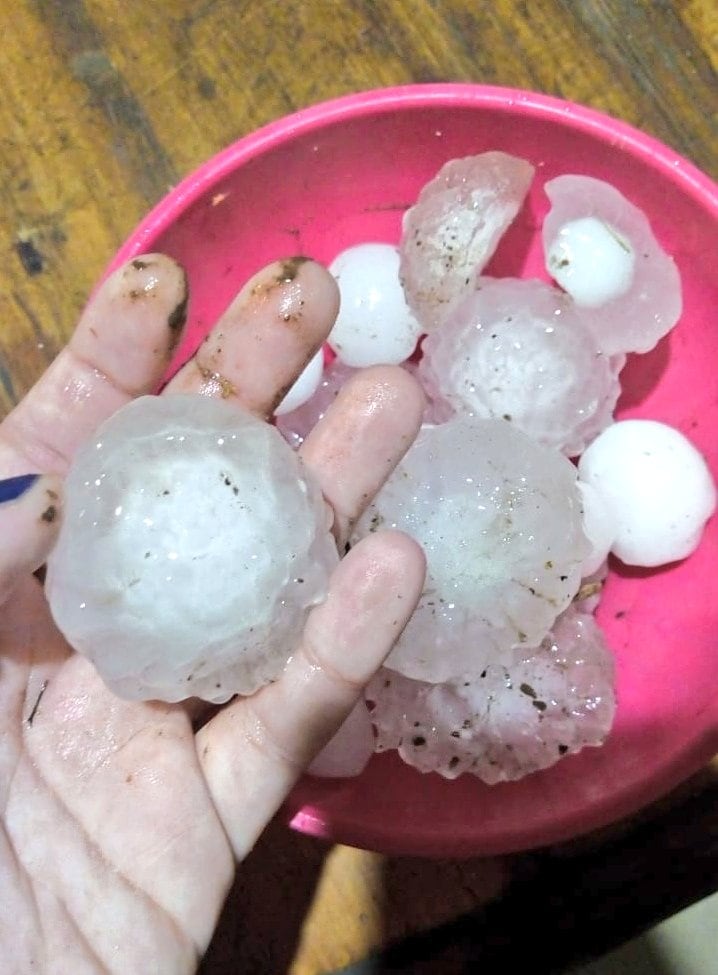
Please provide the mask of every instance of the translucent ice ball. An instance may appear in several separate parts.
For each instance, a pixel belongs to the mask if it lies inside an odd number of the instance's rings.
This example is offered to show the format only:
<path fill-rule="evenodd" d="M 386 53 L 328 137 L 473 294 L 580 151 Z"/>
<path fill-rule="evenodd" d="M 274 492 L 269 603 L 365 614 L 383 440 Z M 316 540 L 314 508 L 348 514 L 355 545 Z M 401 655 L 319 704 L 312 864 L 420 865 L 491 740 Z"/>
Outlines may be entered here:
<path fill-rule="evenodd" d="M 610 422 L 619 393 L 618 370 L 607 356 L 601 354 L 593 337 L 565 294 L 538 280 L 498 279 L 482 277 L 447 317 L 441 329 L 425 338 L 419 373 L 432 398 L 447 401 L 457 412 L 509 420 L 538 442 L 574 457 Z"/>
<path fill-rule="evenodd" d="M 629 352 L 647 353 L 676 324 L 682 312 L 682 291 L 679 273 L 674 260 L 664 252 L 654 235 L 646 215 L 608 183 L 584 175 L 562 175 L 546 183 L 545 190 L 552 206 L 541 227 L 547 269 L 584 309 L 584 322 L 594 333 L 599 349 L 608 356 Z"/>
<path fill-rule="evenodd" d="M 47 593 L 53 617 L 72 646 L 91 659 L 110 688 L 124 698 L 175 701 L 194 695 L 220 704 L 236 693 L 248 694 L 279 676 L 294 648 L 309 609 L 325 596 L 329 573 L 338 560 L 321 492 L 277 431 L 241 409 L 221 401 L 192 396 L 142 397 L 113 415 L 78 454 L 67 480 L 63 527 L 48 566 Z"/>
<path fill-rule="evenodd" d="M 591 549 L 582 529 L 582 509 L 575 468 L 562 454 L 539 445 L 506 421 L 457 416 L 442 425 L 422 428 L 419 437 L 359 521 L 354 532 L 356 539 L 382 527 L 401 529 L 417 540 L 426 551 L 428 567 L 426 584 L 418 606 L 386 662 L 388 667 L 414 679 L 437 683 L 480 669 L 489 661 L 516 646 L 535 647 L 540 643 L 560 612 L 566 608 L 580 585 L 582 562 Z"/>

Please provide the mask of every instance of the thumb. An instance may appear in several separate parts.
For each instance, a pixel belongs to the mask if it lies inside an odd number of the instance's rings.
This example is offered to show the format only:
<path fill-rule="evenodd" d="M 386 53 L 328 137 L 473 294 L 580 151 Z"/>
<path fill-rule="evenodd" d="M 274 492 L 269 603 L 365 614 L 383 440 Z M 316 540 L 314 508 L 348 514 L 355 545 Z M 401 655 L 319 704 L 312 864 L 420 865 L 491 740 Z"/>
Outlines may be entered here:
<path fill-rule="evenodd" d="M 59 528 L 62 503 L 62 479 L 57 475 L 40 475 L 30 474 L 0 479 L 0 604 L 7 599 L 14 585 L 19 578 L 34 571 L 43 564 L 55 542 Z"/>

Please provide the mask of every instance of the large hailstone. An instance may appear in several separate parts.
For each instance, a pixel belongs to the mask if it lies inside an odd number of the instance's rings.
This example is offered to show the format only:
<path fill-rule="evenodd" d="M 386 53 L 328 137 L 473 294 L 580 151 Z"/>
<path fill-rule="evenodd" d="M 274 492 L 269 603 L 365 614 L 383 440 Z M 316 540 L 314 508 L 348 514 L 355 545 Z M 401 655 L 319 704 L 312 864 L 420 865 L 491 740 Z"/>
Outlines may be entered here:
<path fill-rule="evenodd" d="M 600 349 L 608 356 L 629 352 L 647 353 L 677 323 L 682 310 L 681 282 L 675 263 L 660 247 L 645 215 L 610 184 L 587 176 L 562 175 L 546 183 L 545 189 L 552 206 L 543 223 L 543 243 L 547 270 L 583 310 L 586 322 L 594 333 Z"/>
<path fill-rule="evenodd" d="M 614 526 L 614 538 L 610 548 L 621 560 L 630 565 L 654 567 L 687 557 L 697 548 L 706 522 L 716 509 L 716 486 L 704 458 L 682 433 L 656 420 L 621 420 L 602 433 L 586 450 L 579 461 L 579 477 L 600 496 Z"/>
<path fill-rule="evenodd" d="M 480 278 L 475 287 L 458 303 L 439 330 L 424 340 L 420 376 L 432 397 L 446 400 L 456 411 L 483 417 L 503 418 L 510 421 L 538 442 L 575 457 L 609 423 L 620 392 L 617 369 L 597 348 L 595 340 L 582 322 L 569 297 L 539 280 Z"/>
<path fill-rule="evenodd" d="M 519 211 L 533 178 L 534 168 L 525 160 L 499 152 L 493 151 L 447 162 L 434 178 L 422 188 L 416 204 L 405 213 L 400 248 L 401 259 L 400 274 L 408 302 L 424 330 L 433 331 L 440 325 L 453 304 L 472 283 L 491 258 L 501 238 Z"/>
<path fill-rule="evenodd" d="M 418 606 L 387 661 L 387 666 L 415 679 L 437 683 L 479 668 L 487 661 L 517 645 L 536 647 L 578 590 L 582 563 L 590 548 L 582 530 L 582 511 L 575 467 L 562 455 L 539 445 L 505 421 L 455 417 L 439 426 L 425 428 L 356 526 L 355 539 L 380 528 L 399 528 L 422 544 L 428 559 L 427 581 Z"/>
<path fill-rule="evenodd" d="M 279 676 L 296 644 L 309 609 L 325 597 L 330 572 L 338 560 L 320 490 L 276 430 L 246 412 L 221 401 L 191 396 L 141 397 L 112 416 L 78 454 L 67 479 L 63 525 L 48 567 L 47 592 L 53 617 L 72 646 L 92 660 L 110 689 L 124 698 L 175 701 L 194 695 L 220 704 L 236 693 L 249 694 Z"/>
<path fill-rule="evenodd" d="M 397 749 L 403 760 L 423 772 L 435 771 L 451 780 L 468 771 L 490 784 L 519 778 L 554 764 L 561 758 L 589 746 L 601 746 L 610 731 L 615 711 L 613 658 L 593 617 L 570 609 L 560 617 L 548 635 L 530 657 L 495 661 L 447 683 L 433 684 L 412 680 L 386 669 L 379 672 L 367 689 L 366 698 L 373 706 L 371 715 L 377 734 L 376 751 Z"/>

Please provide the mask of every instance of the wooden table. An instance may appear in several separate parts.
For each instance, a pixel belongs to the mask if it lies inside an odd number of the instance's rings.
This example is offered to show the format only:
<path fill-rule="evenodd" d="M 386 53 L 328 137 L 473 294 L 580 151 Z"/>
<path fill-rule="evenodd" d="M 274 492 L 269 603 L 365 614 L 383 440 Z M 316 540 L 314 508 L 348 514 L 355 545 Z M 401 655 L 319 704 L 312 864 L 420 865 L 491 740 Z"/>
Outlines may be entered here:
<path fill-rule="evenodd" d="M 66 340 L 87 293 L 113 252 L 142 215 L 182 176 L 223 146 L 267 121 L 316 101 L 355 90 L 414 81 L 472 81 L 529 88 L 563 96 L 607 111 L 649 131 L 716 176 L 718 9 L 712 0 L 346 0 L 5 0 L 0 13 L 0 247 L 3 259 L 0 280 L 0 412 L 20 398 Z M 589 845 L 506 860 L 438 863 L 389 859 L 340 847 L 330 850 L 274 826 L 243 869 L 203 969 L 204 974 L 312 975 L 338 968 L 397 938 L 410 938 L 373 971 L 474 971 L 489 957 L 532 962 L 533 972 L 555 970 L 583 950 L 599 950 L 718 886 L 717 777 L 707 772 L 646 823 L 625 825 L 629 835 L 594 838 Z M 530 904 L 545 926 L 564 926 L 559 949 L 541 953 L 528 917 Z M 566 901 L 587 872 L 603 890 L 614 879 L 607 897 Z M 459 922 L 456 917 L 491 901 L 487 912 Z M 449 921 L 430 941 L 416 933 Z"/>

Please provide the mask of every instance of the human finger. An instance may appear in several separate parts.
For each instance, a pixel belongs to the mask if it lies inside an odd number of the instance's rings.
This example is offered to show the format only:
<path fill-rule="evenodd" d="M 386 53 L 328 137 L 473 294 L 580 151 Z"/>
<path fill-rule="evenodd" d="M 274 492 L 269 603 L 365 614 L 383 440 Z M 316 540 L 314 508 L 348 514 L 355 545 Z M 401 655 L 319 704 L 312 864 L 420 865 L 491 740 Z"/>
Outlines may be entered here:
<path fill-rule="evenodd" d="M 22 475 L 28 472 L 65 473 L 78 446 L 87 439 L 101 422 L 134 397 L 153 391 L 159 385 L 185 321 L 188 295 L 185 272 L 174 260 L 160 254 L 150 254 L 126 263 L 106 279 L 89 302 L 70 341 L 23 400 L 0 425 L 0 476 Z"/>
<path fill-rule="evenodd" d="M 396 366 L 378 366 L 359 371 L 344 385 L 323 418 L 309 434 L 300 450 L 303 461 L 312 470 L 335 513 L 335 533 L 341 550 L 354 524 L 413 442 L 420 428 L 425 403 L 422 390 L 414 378 L 405 370 Z"/>
<path fill-rule="evenodd" d="M 233 400 L 261 417 L 269 417 L 308 362 L 321 346 L 333 325 L 339 308 L 339 293 L 335 281 L 324 267 L 307 258 L 295 257 L 273 262 L 254 275 L 242 288 L 193 357 L 166 386 L 166 393 L 196 393 Z"/>
<path fill-rule="evenodd" d="M 355 704 L 364 686 L 382 663 L 413 612 L 423 586 L 426 564 L 420 546 L 398 531 L 373 534 L 360 542 L 336 568 L 326 601 L 310 613 L 300 647 L 289 662 L 281 678 L 252 697 L 240 699 L 216 715 L 197 735 L 198 756 L 213 800 L 237 858 L 245 857 L 304 769 L 335 732 Z"/>

